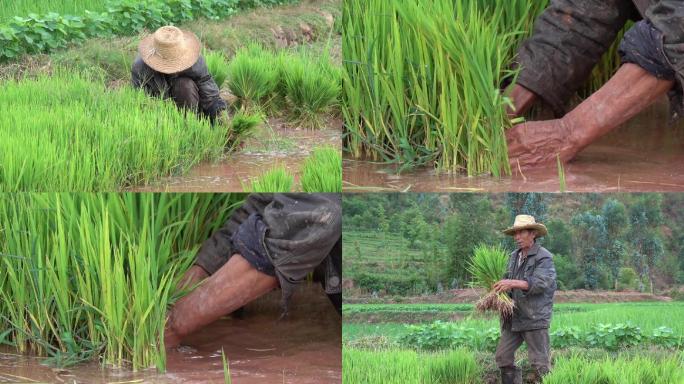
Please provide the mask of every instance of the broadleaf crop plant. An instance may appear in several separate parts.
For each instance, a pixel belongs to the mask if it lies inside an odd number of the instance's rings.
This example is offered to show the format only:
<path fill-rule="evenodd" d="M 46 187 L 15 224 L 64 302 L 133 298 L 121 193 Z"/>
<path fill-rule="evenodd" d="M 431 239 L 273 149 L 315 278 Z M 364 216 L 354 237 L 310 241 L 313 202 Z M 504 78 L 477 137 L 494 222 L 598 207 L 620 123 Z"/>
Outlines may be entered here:
<path fill-rule="evenodd" d="M 463 171 L 470 175 L 490 173 L 496 176 L 510 172 L 504 131 L 511 123 L 505 113 L 506 99 L 499 89 L 505 77 L 515 77 L 516 73 L 508 69 L 514 57 L 517 44 L 531 29 L 532 22 L 545 6 L 546 1 L 394 0 L 350 0 L 345 2 L 343 13 L 343 55 L 345 59 L 343 77 L 343 112 L 348 134 L 344 145 L 354 157 L 366 157 L 413 165 L 432 164 L 441 170 Z"/>
<path fill-rule="evenodd" d="M 15 346 L 19 352 L 62 357 L 62 363 L 73 361 L 71 357 L 100 359 L 104 363 L 130 367 L 134 370 L 155 366 L 161 371 L 165 371 L 165 353 L 163 337 L 167 308 L 175 298 L 176 286 L 181 275 L 189 267 L 200 244 L 219 228 L 243 199 L 242 195 L 220 194 L 35 194 L 0 194 L 0 334 L 9 333 L 5 341 Z"/>
<path fill-rule="evenodd" d="M 141 91 L 126 87 L 108 91 L 104 83 L 75 74 L 58 73 L 52 76 L 0 83 L 0 164 L 0 191 L 112 191 L 147 183 L 164 176 L 184 173 L 192 166 L 204 160 L 216 160 L 223 154 L 226 138 L 221 129 L 212 129 L 208 121 L 178 109 L 172 102 L 148 97 Z"/>
<path fill-rule="evenodd" d="M 495 246 L 479 245 L 474 249 L 474 253 L 468 265 L 468 271 L 472 277 L 472 285 L 486 289 L 487 293 L 476 303 L 476 309 L 483 311 L 493 310 L 500 313 L 502 317 L 507 318 L 513 314 L 514 304 L 513 300 L 504 292 L 498 293 L 493 290 L 494 284 L 503 278 L 507 268 L 508 257 L 501 247 Z"/>

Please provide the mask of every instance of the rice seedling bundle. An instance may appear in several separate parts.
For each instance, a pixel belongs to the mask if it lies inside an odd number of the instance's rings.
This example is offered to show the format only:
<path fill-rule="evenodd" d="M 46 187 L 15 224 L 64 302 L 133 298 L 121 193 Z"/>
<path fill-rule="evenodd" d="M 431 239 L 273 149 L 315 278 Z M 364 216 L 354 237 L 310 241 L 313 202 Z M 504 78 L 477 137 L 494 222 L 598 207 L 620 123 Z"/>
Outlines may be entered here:
<path fill-rule="evenodd" d="M 249 109 L 255 108 L 259 109 L 265 106 L 269 102 L 268 97 L 272 96 L 278 85 L 279 79 L 279 73 L 277 65 L 278 61 L 275 55 L 256 43 L 253 43 L 248 46 L 238 50 L 229 65 L 228 72 L 228 85 L 232 93 L 238 97 L 244 108 Z"/>
<path fill-rule="evenodd" d="M 308 193 L 319 192 L 341 192 L 342 176 L 342 160 L 340 151 L 332 147 L 322 147 L 314 150 L 311 156 L 304 161 L 300 178 L 300 181 L 303 191 Z"/>
<path fill-rule="evenodd" d="M 315 59 L 311 54 L 302 53 L 298 55 L 291 54 L 282 56 L 280 61 L 283 90 L 288 106 L 291 112 L 291 120 L 302 126 L 312 128 L 320 128 L 323 122 L 322 115 L 329 112 L 332 107 L 337 104 L 341 91 L 341 71 L 332 65 L 327 54 Z"/>
<path fill-rule="evenodd" d="M 223 224 L 242 197 L 238 195 L 184 194 L 127 194 L 0 194 L 0 320 L 0 333 L 22 353 L 28 352 L 50 356 L 59 364 L 64 365 L 99 357 L 103 363 L 130 366 L 133 370 L 155 366 L 162 372 L 165 368 L 163 333 L 167 307 L 176 298 L 174 293 L 179 278 L 192 262 L 198 245 Z"/>
<path fill-rule="evenodd" d="M 183 173 L 200 161 L 218 159 L 223 152 L 226 138 L 221 130 L 213 129 L 207 121 L 197 119 L 194 114 L 178 110 L 172 102 L 148 97 L 141 91 L 125 87 L 109 91 L 103 83 L 74 74 L 58 73 L 52 76 L 0 83 L 0 137 L 0 191 L 91 191 L 118 190 L 129 186 L 143 184 L 164 176 Z"/>
<path fill-rule="evenodd" d="M 480 311 L 496 311 L 504 318 L 509 318 L 513 313 L 514 305 L 513 301 L 506 292 L 496 293 L 493 289 L 494 284 L 503 278 L 507 268 L 508 258 L 505 252 L 498 246 L 479 245 L 474 249 L 474 253 L 468 265 L 468 271 L 472 277 L 472 285 L 477 287 L 484 288 L 487 292 L 475 305 L 476 309 Z"/>
<path fill-rule="evenodd" d="M 261 114 L 249 114 L 239 109 L 233 116 L 228 124 L 229 128 L 227 134 L 227 140 L 226 147 L 229 152 L 231 152 L 236 149 L 249 137 L 254 133 L 254 128 L 263 122 L 264 118 Z"/>
<path fill-rule="evenodd" d="M 208 69 L 210 73 L 214 79 L 218 87 L 221 88 L 225 81 L 228 76 L 229 68 L 227 60 L 223 53 L 219 51 L 212 51 L 204 54 L 204 56 Z"/>
<path fill-rule="evenodd" d="M 343 50 L 344 62 L 343 112 L 349 134 L 345 144 L 352 155 L 412 164 L 432 164 L 443 170 L 464 171 L 469 175 L 488 173 L 496 175 L 509 172 L 504 130 L 511 125 L 505 113 L 506 100 L 499 90 L 503 77 L 516 75 L 507 69 L 514 56 L 517 44 L 546 3 L 525 1 L 413 0 L 372 1 L 350 0 L 345 3 L 343 14 Z"/>
<path fill-rule="evenodd" d="M 294 184 L 294 176 L 283 166 L 275 166 L 252 181 L 250 190 L 253 192 L 291 192 Z"/>

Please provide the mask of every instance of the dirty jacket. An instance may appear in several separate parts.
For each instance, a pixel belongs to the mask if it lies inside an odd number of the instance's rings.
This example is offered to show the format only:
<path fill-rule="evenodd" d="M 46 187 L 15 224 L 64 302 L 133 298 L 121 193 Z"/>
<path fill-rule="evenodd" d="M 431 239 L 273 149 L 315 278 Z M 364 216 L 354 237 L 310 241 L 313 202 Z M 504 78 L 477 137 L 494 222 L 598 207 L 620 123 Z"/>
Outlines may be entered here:
<path fill-rule="evenodd" d="M 145 63 L 139 55 L 138 55 L 132 66 L 132 85 L 137 88 L 143 88 L 148 95 L 156 97 L 166 97 L 169 93 L 170 85 L 176 78 L 185 77 L 192 79 L 197 85 L 199 92 L 199 109 L 202 114 L 213 119 L 219 112 L 227 107 L 226 103 L 219 97 L 219 89 L 210 73 L 203 57 L 201 55 L 194 65 L 183 71 L 172 74 L 165 74 L 155 71 Z"/>
<path fill-rule="evenodd" d="M 593 68 L 615 40 L 616 36 L 628 20 L 639 20 L 644 18 L 643 22 L 652 24 L 660 33 L 650 44 L 666 56 L 663 64 L 670 67 L 676 72 L 677 88 L 670 96 L 673 110 L 681 116 L 682 106 L 681 90 L 684 83 L 684 2 L 680 0 L 551 0 L 550 4 L 537 20 L 531 37 L 522 43 L 519 49 L 516 63 L 521 69 L 517 82 L 540 96 L 553 110 L 558 117 L 565 115 L 565 105 L 571 97 L 584 83 L 589 77 Z"/>
<path fill-rule="evenodd" d="M 299 193 L 297 194 L 250 194 L 240 208 L 236 209 L 228 221 L 203 244 L 197 255 L 195 263 L 211 274 L 217 271 L 235 252 L 236 247 L 233 243 L 233 235 L 243 223 L 255 214 L 259 215 L 266 226 L 266 231 L 261 234 L 266 255 L 273 266 L 282 290 L 282 304 L 283 314 L 287 314 L 289 300 L 296 284 L 304 281 L 309 273 L 314 272 L 322 276 L 323 286 L 330 299 L 335 303 L 334 295 L 341 295 L 341 198 L 339 194 L 314 193 L 309 194 Z"/>
<path fill-rule="evenodd" d="M 509 294 L 515 302 L 515 307 L 512 319 L 503 325 L 509 327 L 511 331 L 518 332 L 549 328 L 552 314 L 553 299 L 556 288 L 556 273 L 551 254 L 548 250 L 535 243 L 530 249 L 526 260 L 518 267 L 518 258 L 519 248 L 511 254 L 507 268 L 505 279 L 526 280 L 529 285 L 529 289 L 525 291 L 518 289 L 512 290 Z"/>

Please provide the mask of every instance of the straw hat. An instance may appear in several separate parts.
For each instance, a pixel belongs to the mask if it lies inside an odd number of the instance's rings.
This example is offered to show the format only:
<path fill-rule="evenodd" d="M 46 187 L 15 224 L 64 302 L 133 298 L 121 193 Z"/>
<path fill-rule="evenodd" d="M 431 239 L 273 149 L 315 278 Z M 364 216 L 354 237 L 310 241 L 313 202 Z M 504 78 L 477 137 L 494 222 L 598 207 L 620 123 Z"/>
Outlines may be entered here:
<path fill-rule="evenodd" d="M 510 236 L 514 235 L 516 231 L 527 229 L 532 229 L 537 230 L 537 237 L 541 237 L 547 235 L 547 229 L 544 224 L 536 222 L 534 217 L 529 215 L 517 215 L 514 222 L 513 226 L 504 230 L 503 233 Z"/>
<path fill-rule="evenodd" d="M 138 50 L 143 61 L 154 70 L 166 74 L 177 73 L 189 68 L 196 63 L 200 55 L 200 44 L 199 40 L 195 34 L 189 31 L 185 31 L 173 26 L 163 26 L 153 34 L 147 36 L 140 42 Z"/>

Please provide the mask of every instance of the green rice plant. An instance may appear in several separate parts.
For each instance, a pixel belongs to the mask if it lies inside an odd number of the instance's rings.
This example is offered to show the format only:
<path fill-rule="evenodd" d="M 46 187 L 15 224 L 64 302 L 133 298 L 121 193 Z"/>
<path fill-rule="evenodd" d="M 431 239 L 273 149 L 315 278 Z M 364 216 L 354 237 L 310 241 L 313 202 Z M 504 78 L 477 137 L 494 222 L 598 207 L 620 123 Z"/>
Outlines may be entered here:
<path fill-rule="evenodd" d="M 204 56 L 208 69 L 214 80 L 219 88 L 220 89 L 228 76 L 229 70 L 229 65 L 226 58 L 222 52 L 218 51 L 205 52 Z"/>
<path fill-rule="evenodd" d="M 14 0 L 12 1 L 3 2 L 0 8 L 0 23 L 7 21 L 16 16 L 24 17 L 31 13 L 40 14 L 45 14 L 51 12 L 74 15 L 82 14 L 84 10 L 95 11 L 105 11 L 108 1 L 106 0 L 67 0 L 51 1 L 29 0 Z"/>
<path fill-rule="evenodd" d="M 342 160 L 340 150 L 330 147 L 323 147 L 314 149 L 313 153 L 303 162 L 300 180 L 303 191 L 308 193 L 319 192 L 341 192 L 342 184 Z"/>
<path fill-rule="evenodd" d="M 481 369 L 472 352 L 464 350 L 454 350 L 443 354 L 434 355 L 427 359 L 427 377 L 425 382 L 437 384 L 447 384 L 454 383 L 469 384 L 480 383 Z"/>
<path fill-rule="evenodd" d="M 261 124 L 264 120 L 264 118 L 260 113 L 253 114 L 249 114 L 239 109 L 233 116 L 228 123 L 226 147 L 227 151 L 231 152 L 238 148 L 245 140 L 253 135 L 255 128 Z"/>
<path fill-rule="evenodd" d="M 566 185 L 564 168 L 559 155 L 557 155 L 557 164 L 558 174 L 559 178 L 560 192 L 565 192 L 566 190 Z"/>
<path fill-rule="evenodd" d="M 341 91 L 341 72 L 333 66 L 327 54 L 320 57 L 315 58 L 310 54 L 302 53 L 298 55 L 286 55 L 279 60 L 281 67 L 282 87 L 290 112 L 290 118 L 295 124 L 314 129 L 322 127 L 323 122 L 323 115 L 329 112 L 338 101 Z"/>
<path fill-rule="evenodd" d="M 674 358 L 662 360 L 656 360 L 646 357 L 636 357 L 632 358 L 620 357 L 597 361 L 577 356 L 566 358 L 560 358 L 555 361 L 553 370 L 543 380 L 544 384 L 568 383 L 587 384 L 594 384 L 598 383 L 605 384 L 674 384 L 684 382 L 684 367 L 681 360 Z"/>
<path fill-rule="evenodd" d="M 148 97 L 141 91 L 126 87 L 109 90 L 102 81 L 92 79 L 76 74 L 59 71 L 52 76 L 0 83 L 0 110 L 4 111 L 0 116 L 0 191 L 110 191 L 148 183 L 161 177 L 182 174 L 201 161 L 218 159 L 222 155 L 226 138 L 224 133 L 211 127 L 208 121 L 180 110 L 171 102 Z"/>
<path fill-rule="evenodd" d="M 227 384 L 231 384 L 232 382 L 230 374 L 229 363 L 228 365 L 225 355 L 223 347 L 221 350 L 222 354 L 222 360 L 224 376 L 224 383 Z"/>
<path fill-rule="evenodd" d="M 248 110 L 264 108 L 274 96 L 274 92 L 278 86 L 279 74 L 276 56 L 258 44 L 254 43 L 239 49 L 230 63 L 228 69 L 228 85 L 232 93 L 238 97 L 242 107 Z"/>
<path fill-rule="evenodd" d="M 50 356 L 53 363 L 65 365 L 96 358 L 105 363 L 139 369 L 154 366 L 161 371 L 165 371 L 165 353 L 163 336 L 167 307 L 177 298 L 173 293 L 183 272 L 190 266 L 200 243 L 223 224 L 233 210 L 242 200 L 242 196 L 226 194 L 32 194 L 0 195 L 0 293 L 0 334 L 21 353 L 31 353 Z"/>
<path fill-rule="evenodd" d="M 283 166 L 276 165 L 271 169 L 267 171 L 252 181 L 250 189 L 251 192 L 291 192 L 294 184 L 294 176 Z"/>
<path fill-rule="evenodd" d="M 468 265 L 468 271 L 472 278 L 472 285 L 477 287 L 484 288 L 487 292 L 476 304 L 476 308 L 480 311 L 486 311 L 491 310 L 499 312 L 504 319 L 512 316 L 514 305 L 513 301 L 506 292 L 497 293 L 493 289 L 494 284 L 502 279 L 507 270 L 508 257 L 503 249 L 499 246 L 478 245 L 474 250 L 474 253 Z"/>

